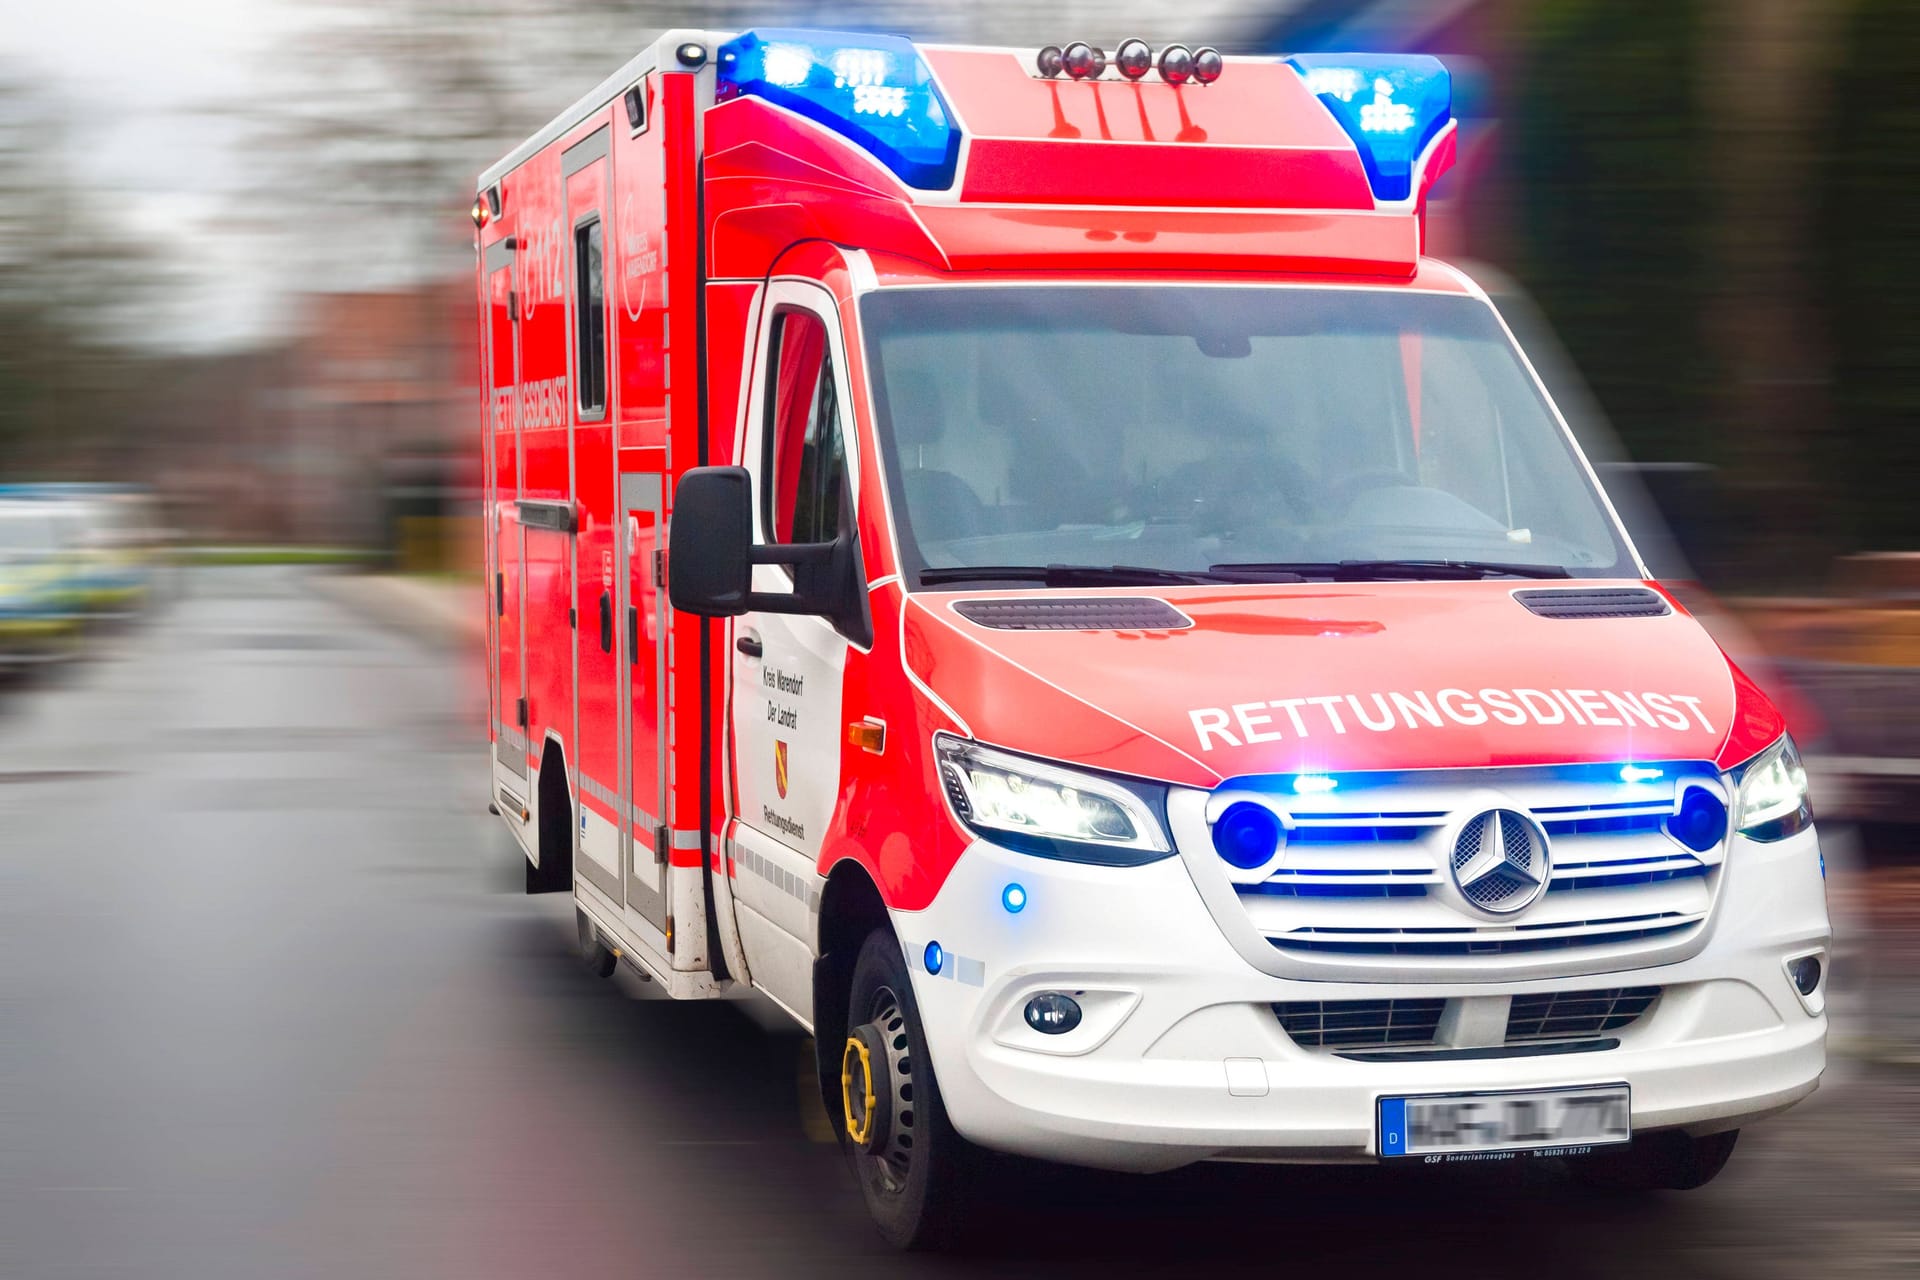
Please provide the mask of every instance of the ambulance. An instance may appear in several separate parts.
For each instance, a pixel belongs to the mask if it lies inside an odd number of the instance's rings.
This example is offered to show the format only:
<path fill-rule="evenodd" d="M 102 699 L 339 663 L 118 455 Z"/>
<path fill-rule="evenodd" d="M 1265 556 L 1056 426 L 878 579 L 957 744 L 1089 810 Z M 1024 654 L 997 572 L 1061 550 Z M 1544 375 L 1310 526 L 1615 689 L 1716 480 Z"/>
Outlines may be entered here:
<path fill-rule="evenodd" d="M 677 999 L 763 997 L 814 1037 L 822 1098 L 882 1234 L 909 1248 L 950 1242 L 994 1189 L 984 1152 L 1144 1173 L 1206 1161 L 1424 1165 L 1556 1159 L 1587 1184 L 1644 1191 L 1699 1187 L 1726 1163 L 1740 1129 L 1811 1094 L 1823 1072 L 1829 917 L 1804 771 L 1781 714 L 1650 572 L 1557 409 L 1481 287 L 1424 250 L 1427 203 L 1457 146 L 1448 71 L 1423 56 L 1233 57 L 1177 46 L 939 47 L 871 34 L 671 31 L 479 177 L 474 207 L 482 369 L 492 805 L 526 851 L 528 891 L 571 894 L 585 949 L 604 972 L 624 963 Z"/>

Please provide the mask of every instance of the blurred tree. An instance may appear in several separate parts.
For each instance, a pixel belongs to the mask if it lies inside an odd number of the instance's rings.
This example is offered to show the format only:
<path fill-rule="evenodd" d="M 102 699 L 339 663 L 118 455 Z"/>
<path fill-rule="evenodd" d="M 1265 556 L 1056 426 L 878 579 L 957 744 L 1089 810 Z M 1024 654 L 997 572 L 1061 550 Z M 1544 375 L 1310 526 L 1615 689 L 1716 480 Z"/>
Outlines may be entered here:
<path fill-rule="evenodd" d="M 1739 530 L 1740 563 L 1720 566 L 1748 584 L 1779 585 L 1822 577 L 1844 517 L 1826 482 L 1836 450 L 1831 433 L 1825 334 L 1815 319 L 1815 147 L 1825 101 L 1826 34 L 1838 0 L 1545 0 L 1509 6 L 1526 52 L 1505 123 L 1515 140 L 1514 225 L 1524 241 L 1519 268 L 1556 324 L 1636 459 L 1710 462 L 1720 469 L 1724 514 Z"/>
<path fill-rule="evenodd" d="M 1828 345 L 1817 315 L 1816 148 L 1828 105 L 1827 52 L 1839 5 L 1835 0 L 1703 0 L 1698 19 L 1703 56 L 1696 64 L 1694 111 L 1703 123 L 1703 148 L 1696 161 L 1711 183 L 1704 320 L 1720 377 L 1710 409 L 1732 514 L 1743 526 L 1744 577 L 1781 586 L 1824 581 L 1845 520 L 1845 503 L 1836 501 Z"/>
<path fill-rule="evenodd" d="M 1700 115 L 1693 107 L 1698 30 L 1691 6 L 1671 0 L 1545 0 L 1511 6 L 1524 54 L 1502 116 L 1516 178 L 1509 189 L 1517 205 L 1505 219 L 1522 237 L 1516 267 L 1553 321 L 1635 458 L 1723 461 L 1703 432 L 1717 376 L 1699 321 L 1706 295 L 1707 195 L 1702 176 Z"/>
<path fill-rule="evenodd" d="M 1818 240 L 1825 250 L 1825 317 L 1833 350 L 1834 393 L 1840 430 L 1831 452 L 1839 499 L 1833 505 L 1848 518 L 1852 546 L 1920 549 L 1920 506 L 1913 493 L 1920 476 L 1920 282 L 1920 241 L 1914 234 L 1915 209 L 1920 208 L 1920 102 L 1905 85 L 1920 57 L 1920 7 L 1907 0 L 1855 0 L 1841 36 L 1834 79 L 1834 107 L 1820 145 Z"/>
<path fill-rule="evenodd" d="M 129 349 L 147 310 L 171 277 L 163 262 L 116 225 L 96 195 L 78 187 L 62 164 L 68 152 L 68 130 L 62 110 L 20 68 L 0 63 L 0 476 L 116 474 L 123 461 L 120 448 L 138 435 L 141 416 L 139 384 L 152 358 Z"/>

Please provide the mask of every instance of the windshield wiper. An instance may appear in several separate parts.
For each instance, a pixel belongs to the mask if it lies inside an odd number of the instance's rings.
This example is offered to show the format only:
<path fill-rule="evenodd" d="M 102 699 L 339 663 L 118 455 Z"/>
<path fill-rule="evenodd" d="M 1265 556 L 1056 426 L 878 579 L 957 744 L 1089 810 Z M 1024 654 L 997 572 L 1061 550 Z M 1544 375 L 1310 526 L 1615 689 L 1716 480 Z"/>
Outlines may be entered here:
<path fill-rule="evenodd" d="M 1410 579 L 1472 580 L 1500 576 L 1531 578 L 1568 578 L 1573 576 L 1569 570 L 1560 566 L 1457 559 L 1381 559 L 1319 562 L 1267 562 L 1214 564 L 1209 571 L 1215 573 L 1293 574 L 1306 578 L 1327 578 L 1335 580 Z"/>
<path fill-rule="evenodd" d="M 923 586 L 981 581 L 1005 581 L 1034 582 L 1050 587 L 1129 585 L 1179 585 L 1234 581 L 1234 577 L 1209 571 L 1166 570 L 1141 566 L 1053 564 L 1049 565 L 954 566 L 923 569 L 918 576 Z"/>

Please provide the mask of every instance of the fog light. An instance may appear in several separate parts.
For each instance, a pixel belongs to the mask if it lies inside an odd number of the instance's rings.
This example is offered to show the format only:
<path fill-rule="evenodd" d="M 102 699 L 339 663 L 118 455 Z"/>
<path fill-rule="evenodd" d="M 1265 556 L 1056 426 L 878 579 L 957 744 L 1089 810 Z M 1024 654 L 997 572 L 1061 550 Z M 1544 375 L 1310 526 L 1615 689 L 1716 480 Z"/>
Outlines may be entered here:
<path fill-rule="evenodd" d="M 1037 1032 L 1048 1035 L 1060 1035 L 1074 1030 L 1082 1021 L 1082 1010 L 1076 1001 L 1065 993 L 1047 992 L 1032 997 L 1025 1006 L 1024 1017 L 1028 1026 Z"/>
<path fill-rule="evenodd" d="M 1278 817 L 1263 805 L 1242 800 L 1229 806 L 1213 826 L 1212 839 L 1219 856 L 1234 867 L 1249 871 L 1259 868 L 1271 860 L 1284 837 L 1284 830 Z"/>
<path fill-rule="evenodd" d="M 1818 987 L 1821 981 L 1823 970 L 1822 957 L 1817 954 L 1795 958 L 1788 962 L 1787 968 L 1790 977 L 1801 996 L 1810 996 Z"/>

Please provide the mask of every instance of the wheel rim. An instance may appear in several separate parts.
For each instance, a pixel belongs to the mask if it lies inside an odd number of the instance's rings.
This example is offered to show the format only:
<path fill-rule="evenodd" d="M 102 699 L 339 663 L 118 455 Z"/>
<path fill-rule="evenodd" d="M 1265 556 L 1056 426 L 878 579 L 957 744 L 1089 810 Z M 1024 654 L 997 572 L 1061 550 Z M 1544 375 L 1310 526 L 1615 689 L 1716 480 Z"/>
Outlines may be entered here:
<path fill-rule="evenodd" d="M 868 1052 L 869 1080 L 877 1100 L 875 1106 L 890 1113 L 888 1122 L 874 1135 L 874 1113 L 860 1109 L 865 1099 L 854 1099 L 849 1091 L 849 1074 L 843 1061 L 843 1098 L 847 1106 L 850 1136 L 856 1137 L 856 1151 L 879 1189 L 891 1195 L 904 1191 L 912 1168 L 916 1128 L 911 1047 L 901 1003 L 891 988 L 881 987 L 869 1002 L 866 1022 L 849 1038 L 849 1055 L 856 1038 L 878 1046 L 879 1053 Z M 872 1143 L 863 1145 L 851 1130 L 862 1120 Z"/>

